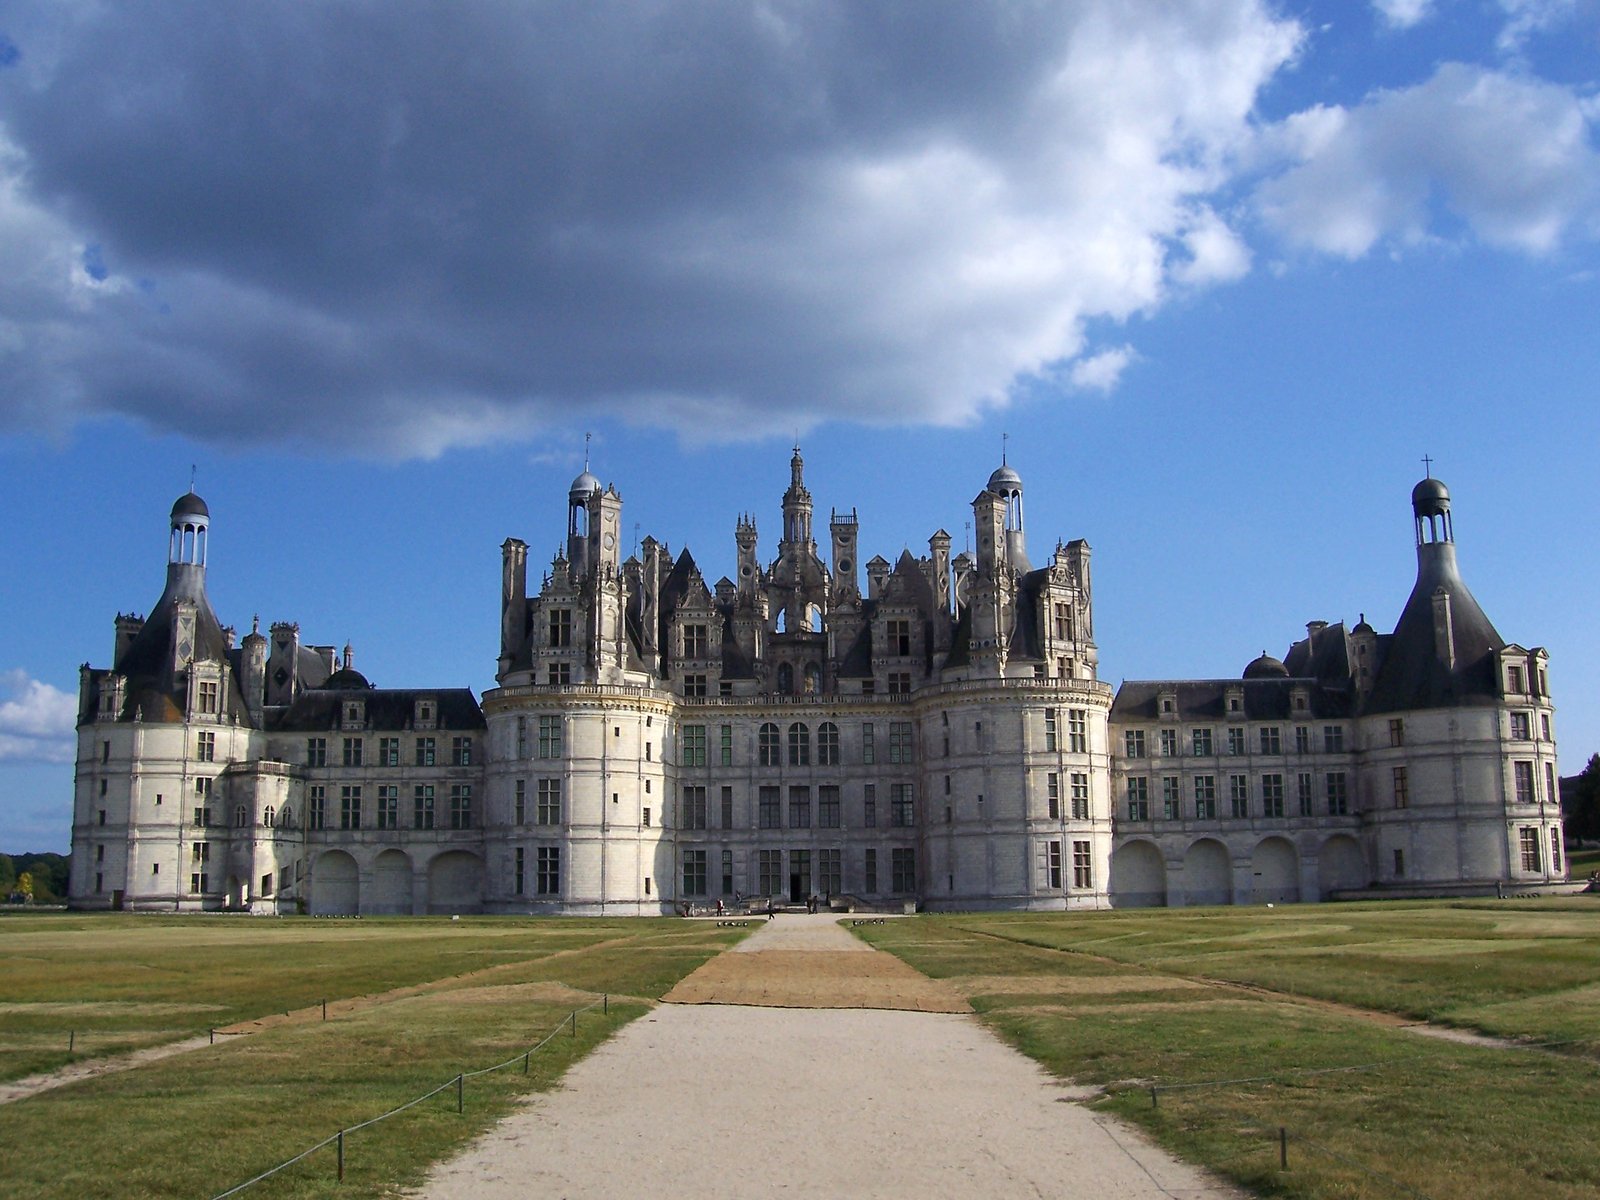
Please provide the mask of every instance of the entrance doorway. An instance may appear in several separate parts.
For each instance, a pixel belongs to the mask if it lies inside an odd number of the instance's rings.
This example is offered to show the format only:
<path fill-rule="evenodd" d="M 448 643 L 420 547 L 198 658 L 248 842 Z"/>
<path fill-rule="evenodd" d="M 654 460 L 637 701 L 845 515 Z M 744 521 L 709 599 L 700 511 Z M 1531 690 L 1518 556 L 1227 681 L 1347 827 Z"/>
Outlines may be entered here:
<path fill-rule="evenodd" d="M 801 904 L 806 902 L 812 890 L 811 856 L 810 850 L 791 850 L 790 854 L 789 899 L 791 903 Z"/>

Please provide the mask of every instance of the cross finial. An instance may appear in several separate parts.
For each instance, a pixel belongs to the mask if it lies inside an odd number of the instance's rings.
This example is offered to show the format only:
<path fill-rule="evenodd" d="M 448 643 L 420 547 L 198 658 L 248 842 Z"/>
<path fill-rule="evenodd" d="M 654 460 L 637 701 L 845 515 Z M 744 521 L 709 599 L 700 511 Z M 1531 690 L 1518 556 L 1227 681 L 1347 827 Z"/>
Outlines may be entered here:
<path fill-rule="evenodd" d="M 191 463 L 191 476 L 189 488 L 190 493 L 192 494 L 194 490 L 196 475 L 196 465 Z"/>
<path fill-rule="evenodd" d="M 1007 465 L 1007 445 L 1009 438 L 1009 434 L 1003 431 L 1002 436 L 1002 466 Z"/>
<path fill-rule="evenodd" d="M 1424 455 L 1422 460 L 1425 465 L 1425 476 L 1430 479 L 1432 478 L 1431 473 L 1431 465 L 1433 461 L 1430 456 Z"/>
<path fill-rule="evenodd" d="M 585 432 L 585 451 L 584 470 L 588 473 L 590 466 L 590 444 L 593 433 Z"/>

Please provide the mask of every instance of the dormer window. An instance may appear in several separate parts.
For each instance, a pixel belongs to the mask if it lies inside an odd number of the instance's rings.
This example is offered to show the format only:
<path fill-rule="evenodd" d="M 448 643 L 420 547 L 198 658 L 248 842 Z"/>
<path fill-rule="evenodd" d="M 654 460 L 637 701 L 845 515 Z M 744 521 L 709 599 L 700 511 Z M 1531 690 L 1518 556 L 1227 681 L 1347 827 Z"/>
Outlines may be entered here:
<path fill-rule="evenodd" d="M 362 706 L 358 703 L 349 703 L 345 705 L 344 718 L 346 725 L 359 725 L 362 721 L 363 717 Z"/>
<path fill-rule="evenodd" d="M 555 609 L 549 615 L 549 647 L 554 648 L 566 648 L 572 645 L 572 611 L 567 609 Z"/>
<path fill-rule="evenodd" d="M 709 627 L 704 624 L 687 624 L 683 627 L 684 655 L 686 659 L 704 659 L 709 657 Z"/>
<path fill-rule="evenodd" d="M 1513 694 L 1522 694 L 1524 690 L 1524 676 L 1522 667 L 1515 665 L 1509 665 L 1507 669 L 1507 691 Z"/>

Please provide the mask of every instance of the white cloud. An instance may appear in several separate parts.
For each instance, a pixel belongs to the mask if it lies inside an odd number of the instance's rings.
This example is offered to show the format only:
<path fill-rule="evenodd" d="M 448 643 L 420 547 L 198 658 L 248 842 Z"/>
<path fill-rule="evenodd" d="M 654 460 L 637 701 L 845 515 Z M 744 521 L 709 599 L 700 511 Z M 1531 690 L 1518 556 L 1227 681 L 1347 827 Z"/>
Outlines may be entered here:
<path fill-rule="evenodd" d="M 1373 7 L 1390 27 L 1398 29 L 1406 29 L 1416 26 L 1433 15 L 1433 0 L 1372 0 Z"/>
<path fill-rule="evenodd" d="M 1580 0 L 1499 0 L 1500 9 L 1505 13 L 1506 20 L 1497 40 L 1497 46 L 1504 53 L 1515 55 L 1520 53 L 1528 39 L 1536 34 L 1546 33 L 1572 20 L 1580 12 Z"/>
<path fill-rule="evenodd" d="M 1319 107 L 1294 115 L 1264 136 L 1294 164 L 1259 188 L 1256 199 L 1266 220 L 1292 243 L 1347 257 L 1363 256 L 1384 238 L 1408 244 L 1450 235 L 1449 222 L 1460 222 L 1481 242 L 1538 255 L 1552 251 L 1575 230 L 1587 234 L 1600 209 L 1600 167 L 1583 101 L 1568 87 L 1458 63 L 1446 63 L 1429 80 L 1412 88 L 1378 91 L 1354 108 Z"/>
<path fill-rule="evenodd" d="M 0 673 L 0 693 L 8 697 L 0 703 L 0 761 L 11 760 L 64 763 L 73 761 L 77 705 L 75 697 L 29 676 L 20 668 Z"/>
<path fill-rule="evenodd" d="M 1125 345 L 1102 351 L 1089 357 L 1078 360 L 1071 368 L 1069 376 L 1071 383 L 1079 389 L 1109 392 L 1117 385 L 1124 370 L 1136 357 L 1131 346 Z"/>

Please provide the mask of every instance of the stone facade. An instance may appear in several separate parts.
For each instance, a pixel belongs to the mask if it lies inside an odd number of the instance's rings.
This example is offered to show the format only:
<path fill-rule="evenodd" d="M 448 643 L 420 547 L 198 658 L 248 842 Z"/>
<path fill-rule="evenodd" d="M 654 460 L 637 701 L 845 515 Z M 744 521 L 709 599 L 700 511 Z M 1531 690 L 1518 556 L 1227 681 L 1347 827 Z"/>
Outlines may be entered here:
<path fill-rule="evenodd" d="M 867 905 L 1028 909 L 1311 901 L 1338 893 L 1479 891 L 1563 880 L 1546 654 L 1503 643 L 1457 574 L 1447 491 L 1431 478 L 1415 490 L 1419 580 L 1394 634 L 1315 622 L 1282 662 L 1262 655 L 1237 680 L 1100 683 L 1088 543 L 1059 542 L 1040 568 L 1029 561 L 1019 476 L 1003 464 L 972 502 L 975 548 L 952 557 L 950 535 L 936 531 L 925 556 L 860 562 L 856 512 L 832 511 L 824 560 L 797 449 L 774 559 L 763 564 L 753 518 L 735 523 L 735 578 L 707 585 L 692 557 L 650 537 L 621 558 L 621 496 L 585 470 L 569 490 L 565 547 L 531 591 L 525 542 L 504 542 L 497 686 L 479 700 L 464 689 L 376 689 L 331 647 L 302 645 L 298 626 L 282 622 L 235 643 L 204 597 L 209 511 L 192 493 L 173 506 L 167 586 L 148 618 L 118 616 L 111 669 L 83 668 L 70 901 L 77 907 L 376 913 L 664 913 L 685 904 L 820 898 Z"/>

